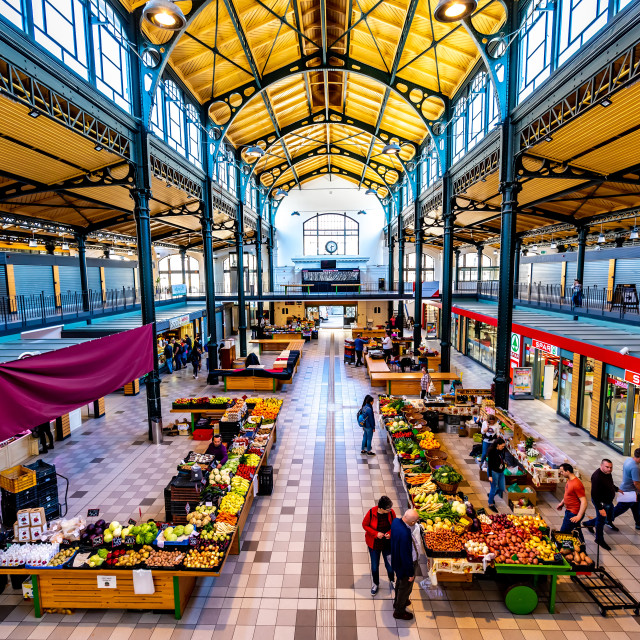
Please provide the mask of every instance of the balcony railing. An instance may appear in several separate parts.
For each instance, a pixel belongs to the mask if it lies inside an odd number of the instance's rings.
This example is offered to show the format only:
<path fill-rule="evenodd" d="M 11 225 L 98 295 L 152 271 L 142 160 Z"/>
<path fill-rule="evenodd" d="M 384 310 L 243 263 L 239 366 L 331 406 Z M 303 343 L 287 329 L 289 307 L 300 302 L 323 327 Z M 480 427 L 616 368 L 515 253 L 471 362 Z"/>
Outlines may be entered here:
<path fill-rule="evenodd" d="M 614 289 L 596 286 L 584 287 L 579 296 L 574 296 L 572 288 L 558 284 L 528 283 L 517 283 L 514 287 L 514 299 L 523 302 L 536 306 L 602 316 L 614 314 L 623 317 L 628 314 L 639 315 L 638 304 L 624 304 Z M 476 282 L 458 282 L 455 293 L 498 298 L 499 281 Z"/>

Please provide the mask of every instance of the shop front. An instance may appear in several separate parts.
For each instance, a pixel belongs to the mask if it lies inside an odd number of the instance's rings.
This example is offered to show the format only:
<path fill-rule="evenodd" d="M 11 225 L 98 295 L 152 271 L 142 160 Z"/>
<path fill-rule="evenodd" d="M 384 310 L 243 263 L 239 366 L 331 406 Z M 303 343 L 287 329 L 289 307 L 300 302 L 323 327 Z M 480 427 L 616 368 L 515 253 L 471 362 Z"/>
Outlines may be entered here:
<path fill-rule="evenodd" d="M 467 321 L 467 328 L 466 355 L 468 356 L 492 371 L 495 369 L 495 354 L 497 334 L 497 328 L 489 324 L 481 322 L 477 320 L 469 318 Z"/>
<path fill-rule="evenodd" d="M 626 455 L 631 455 L 632 451 L 640 445 L 640 423 L 639 419 L 640 407 L 640 396 L 639 392 L 640 376 L 632 372 L 623 370 L 608 364 L 605 369 L 604 388 L 604 395 L 602 404 L 601 429 L 601 439 L 612 447 Z"/>

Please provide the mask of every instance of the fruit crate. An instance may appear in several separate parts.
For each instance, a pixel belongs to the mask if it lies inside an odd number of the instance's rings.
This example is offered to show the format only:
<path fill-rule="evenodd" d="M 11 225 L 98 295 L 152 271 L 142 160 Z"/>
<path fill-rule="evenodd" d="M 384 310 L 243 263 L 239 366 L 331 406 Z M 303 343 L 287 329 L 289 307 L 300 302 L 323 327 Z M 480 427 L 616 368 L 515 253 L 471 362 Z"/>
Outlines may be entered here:
<path fill-rule="evenodd" d="M 18 465 L 4 470 L 0 472 L 0 487 L 12 493 L 17 493 L 36 486 L 36 471 L 21 465 Z"/>
<path fill-rule="evenodd" d="M 37 462 L 24 466 L 36 472 L 36 484 L 39 489 L 47 487 L 57 483 L 57 475 L 55 466 L 40 460 L 35 461 Z"/>

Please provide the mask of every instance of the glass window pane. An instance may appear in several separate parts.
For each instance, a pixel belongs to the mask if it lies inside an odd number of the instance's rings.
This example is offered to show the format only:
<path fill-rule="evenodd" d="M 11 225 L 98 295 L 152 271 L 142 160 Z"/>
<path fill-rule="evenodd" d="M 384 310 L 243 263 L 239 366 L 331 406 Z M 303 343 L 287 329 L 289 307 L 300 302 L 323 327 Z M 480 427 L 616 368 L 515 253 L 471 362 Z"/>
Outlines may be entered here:
<path fill-rule="evenodd" d="M 0 14 L 7 20 L 20 29 L 24 29 L 24 24 L 22 2 L 19 0 L 0 0 Z"/>

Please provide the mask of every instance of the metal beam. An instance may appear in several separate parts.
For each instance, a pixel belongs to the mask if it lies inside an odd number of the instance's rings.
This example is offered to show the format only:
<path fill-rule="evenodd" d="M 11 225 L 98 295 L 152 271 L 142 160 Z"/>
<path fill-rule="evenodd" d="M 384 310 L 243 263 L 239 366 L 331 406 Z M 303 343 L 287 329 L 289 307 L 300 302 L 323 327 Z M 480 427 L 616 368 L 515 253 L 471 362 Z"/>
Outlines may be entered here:
<path fill-rule="evenodd" d="M 387 103 L 390 96 L 390 89 L 391 88 L 387 87 L 380 107 L 376 124 L 374 136 L 378 137 L 379 130 Z M 359 185 L 360 186 L 364 177 L 366 170 L 366 166 L 369 164 L 375 140 L 375 137 L 372 137 L 371 143 L 370 143 L 364 168 L 363 169 Z"/>

